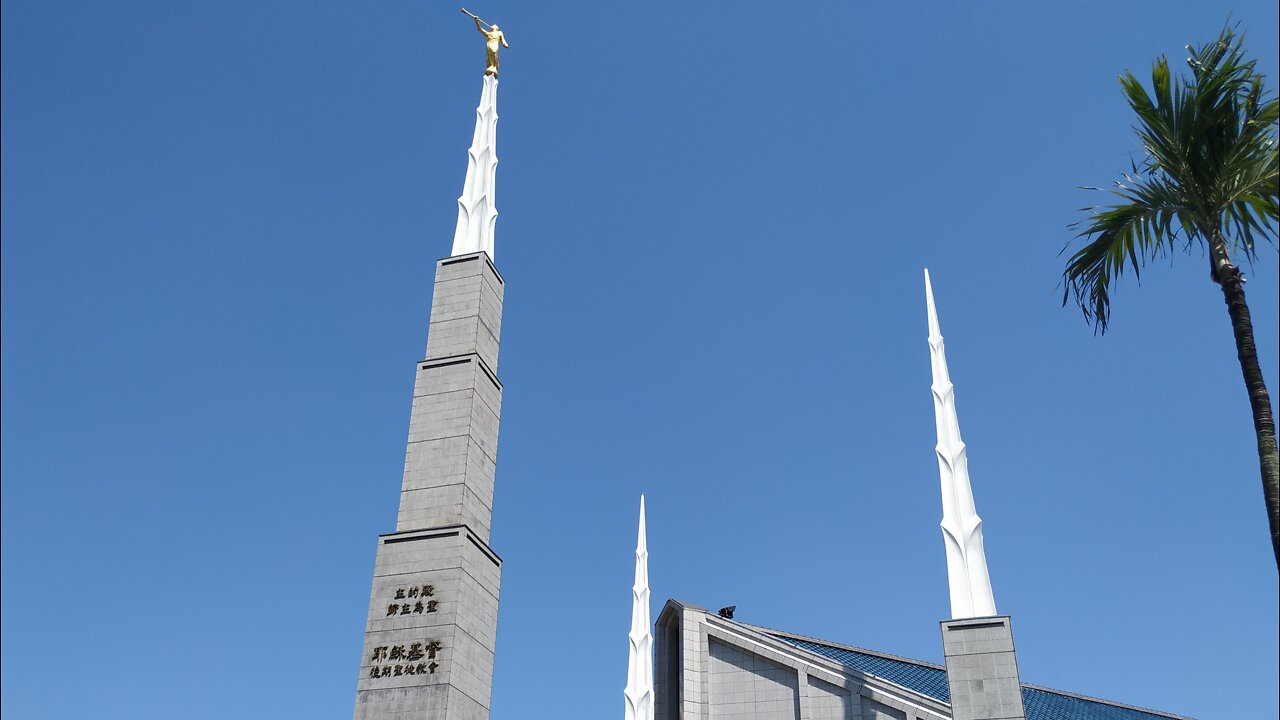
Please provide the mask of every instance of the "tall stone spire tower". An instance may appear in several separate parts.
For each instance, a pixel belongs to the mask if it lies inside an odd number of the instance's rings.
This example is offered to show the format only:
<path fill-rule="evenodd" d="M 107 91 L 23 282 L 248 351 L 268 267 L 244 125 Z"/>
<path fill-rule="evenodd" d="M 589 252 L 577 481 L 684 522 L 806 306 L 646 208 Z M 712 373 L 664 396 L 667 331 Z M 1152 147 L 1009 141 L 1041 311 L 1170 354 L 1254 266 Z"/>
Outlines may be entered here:
<path fill-rule="evenodd" d="M 489 545 L 502 386 L 497 376 L 504 282 L 493 263 L 493 234 L 497 213 L 494 205 L 497 78 L 495 60 L 484 81 L 451 256 L 437 262 L 425 360 L 418 362 L 396 531 L 379 537 L 354 716 L 356 720 L 427 718 L 434 720 L 486 720 L 489 715 L 502 561 Z"/>
<path fill-rule="evenodd" d="M 624 720 L 654 720 L 653 657 L 653 641 L 650 618 L 650 595 L 647 565 L 647 546 L 644 497 L 641 496 L 634 579 L 632 591 L 633 599 L 632 623 L 629 633 L 628 680 L 624 689 L 625 709 Z"/>
<path fill-rule="evenodd" d="M 968 472 L 967 449 L 960 436 L 954 389 L 950 377 L 928 269 L 924 270 L 932 373 L 932 387 L 937 435 L 936 453 L 940 472 L 943 515 L 941 524 L 946 550 L 952 617 L 941 625 L 953 720 L 1024 720 L 1025 716 L 1010 617 L 997 615 L 983 545 L 982 522 L 977 513 Z"/>

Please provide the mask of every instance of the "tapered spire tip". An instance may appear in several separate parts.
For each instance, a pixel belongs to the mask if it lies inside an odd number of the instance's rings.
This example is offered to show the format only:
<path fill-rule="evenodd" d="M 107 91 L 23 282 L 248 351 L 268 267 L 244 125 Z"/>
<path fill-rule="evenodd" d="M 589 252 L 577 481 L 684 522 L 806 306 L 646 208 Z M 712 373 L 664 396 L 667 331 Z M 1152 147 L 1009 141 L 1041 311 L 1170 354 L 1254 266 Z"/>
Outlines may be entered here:
<path fill-rule="evenodd" d="M 650 595 L 648 580 L 644 496 L 641 495 L 635 567 L 635 579 L 632 590 L 633 598 L 632 622 L 629 634 L 628 679 L 624 692 L 625 708 L 625 720 L 654 720 L 654 704 L 652 638 L 649 607 Z"/>
<path fill-rule="evenodd" d="M 496 208 L 496 171 L 498 160 L 496 152 L 497 102 L 497 75 L 484 75 L 481 99 L 476 111 L 476 120 L 472 143 L 468 151 L 468 162 L 462 195 L 458 199 L 458 213 L 451 256 L 485 251 L 491 260 L 495 260 L 494 235 L 498 212 Z"/>
<path fill-rule="evenodd" d="M 940 475 L 943 513 L 941 524 L 947 556 L 948 580 L 953 619 L 996 615 L 996 611 L 984 551 L 981 519 L 977 514 L 967 467 L 967 449 L 960 435 L 954 389 L 950 379 L 928 269 L 924 272 L 929 322 L 929 340 L 932 374 L 932 387 L 937 435 L 936 451 Z"/>
<path fill-rule="evenodd" d="M 941 338 L 940 328 L 931 282 L 930 274 L 928 268 L 924 268 L 924 273 L 926 296 L 927 313 L 929 329 L 930 341 Z"/>

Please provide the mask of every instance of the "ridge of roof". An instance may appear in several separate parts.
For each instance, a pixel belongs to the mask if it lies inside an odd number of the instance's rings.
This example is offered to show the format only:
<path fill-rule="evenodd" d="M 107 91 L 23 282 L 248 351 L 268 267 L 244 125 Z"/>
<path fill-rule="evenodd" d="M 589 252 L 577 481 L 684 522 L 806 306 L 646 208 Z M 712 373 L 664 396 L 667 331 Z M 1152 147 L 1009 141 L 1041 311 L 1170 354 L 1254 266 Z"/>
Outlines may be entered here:
<path fill-rule="evenodd" d="M 746 623 L 737 623 L 783 640 L 791 639 L 878 658 L 943 672 L 946 670 L 944 665 L 914 659 L 790 632 Z M 1143 713 L 1172 720 L 1195 720 L 1190 717 L 1130 704 L 1105 699 L 1078 693 L 1060 690 L 1032 683 L 1021 682 L 1022 689 L 1088 702 L 1095 703 L 1123 710 Z"/>
<path fill-rule="evenodd" d="M 894 661 L 902 662 L 945 672 L 945 666 L 933 663 L 854 646 L 844 644 L 791 632 L 744 623 L 739 623 L 761 632 L 778 637 L 790 638 L 881 658 Z"/>
<path fill-rule="evenodd" d="M 1141 712 L 1175 720 L 1196 720 L 1190 716 L 1185 716 L 1144 707 L 1096 697 L 1074 692 L 1066 691 L 1030 683 L 1021 683 L 1023 688 L 1089 702 L 1102 704 L 1126 710 Z"/>

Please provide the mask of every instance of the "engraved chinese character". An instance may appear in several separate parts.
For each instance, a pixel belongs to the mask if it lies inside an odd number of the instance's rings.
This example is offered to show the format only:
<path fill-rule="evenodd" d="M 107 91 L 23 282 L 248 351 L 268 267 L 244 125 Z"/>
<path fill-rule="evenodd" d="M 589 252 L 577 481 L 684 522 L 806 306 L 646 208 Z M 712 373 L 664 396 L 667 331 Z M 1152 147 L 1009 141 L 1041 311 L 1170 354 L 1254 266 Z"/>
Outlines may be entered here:
<path fill-rule="evenodd" d="M 386 615 L 389 616 L 396 615 L 400 609 L 400 605 L 392 603 L 388 606 Z"/>
<path fill-rule="evenodd" d="M 442 645 L 440 641 L 434 640 L 429 642 L 426 647 L 429 659 L 434 659 L 438 651 L 442 650 Z"/>
<path fill-rule="evenodd" d="M 434 589 L 433 585 L 427 584 L 429 585 L 423 585 L 421 589 L 421 595 L 425 597 L 434 595 Z"/>
<path fill-rule="evenodd" d="M 375 648 L 372 654 L 371 661 L 375 663 L 387 658 L 388 650 L 387 646 L 380 646 Z"/>
<path fill-rule="evenodd" d="M 388 665 L 384 665 L 386 666 L 382 666 L 380 674 L 381 677 L 390 677 L 392 672 L 392 666 Z"/>
<path fill-rule="evenodd" d="M 405 665 L 404 670 L 405 675 L 416 675 L 416 666 L 411 664 Z"/>
<path fill-rule="evenodd" d="M 434 674 L 436 670 L 439 666 L 437 662 L 431 662 L 428 667 L 430 674 Z"/>
<path fill-rule="evenodd" d="M 400 614 L 405 615 L 410 614 L 412 610 L 411 606 L 407 602 L 401 606 Z"/>
<path fill-rule="evenodd" d="M 398 664 L 394 666 L 394 676 L 401 676 L 403 673 L 403 665 Z"/>
<path fill-rule="evenodd" d="M 416 667 L 416 672 L 421 675 L 424 674 L 428 674 L 428 669 L 425 663 L 419 663 Z"/>
<path fill-rule="evenodd" d="M 430 613 L 437 611 L 438 601 L 436 600 L 428 600 L 427 605 L 426 612 Z"/>
<path fill-rule="evenodd" d="M 389 659 L 396 660 L 405 657 L 405 646 L 400 645 L 390 648 Z"/>
<path fill-rule="evenodd" d="M 408 598 L 414 598 L 418 597 L 419 593 L 419 589 L 416 585 L 408 590 Z"/>
<path fill-rule="evenodd" d="M 413 613 L 418 614 L 424 612 L 425 608 L 424 603 L 420 601 L 417 601 L 414 606 Z"/>
<path fill-rule="evenodd" d="M 411 661 L 416 661 L 424 658 L 423 643 L 419 642 L 416 642 L 411 644 L 405 658 Z"/>
<path fill-rule="evenodd" d="M 405 588 L 397 588 L 395 595 L 395 599 L 403 599 L 406 597 Z"/>
<path fill-rule="evenodd" d="M 380 674 L 380 668 L 376 667 L 370 667 L 369 674 L 369 678 L 378 678 Z"/>

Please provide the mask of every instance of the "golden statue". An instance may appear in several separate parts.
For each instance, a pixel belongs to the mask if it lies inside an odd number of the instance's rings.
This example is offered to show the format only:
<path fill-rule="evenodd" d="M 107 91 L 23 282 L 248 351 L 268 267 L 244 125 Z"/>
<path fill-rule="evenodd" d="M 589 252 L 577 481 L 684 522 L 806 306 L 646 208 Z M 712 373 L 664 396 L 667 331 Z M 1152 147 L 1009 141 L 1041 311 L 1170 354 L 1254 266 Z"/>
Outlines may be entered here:
<path fill-rule="evenodd" d="M 500 43 L 503 48 L 510 48 L 498 25 L 489 25 L 487 31 L 484 26 L 488 25 L 477 16 L 469 12 L 464 8 L 460 11 L 473 19 L 479 32 L 486 36 L 486 66 L 485 74 L 497 76 L 499 63 L 498 55 Z"/>

